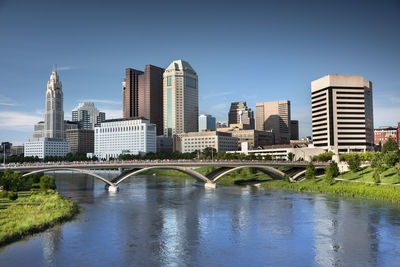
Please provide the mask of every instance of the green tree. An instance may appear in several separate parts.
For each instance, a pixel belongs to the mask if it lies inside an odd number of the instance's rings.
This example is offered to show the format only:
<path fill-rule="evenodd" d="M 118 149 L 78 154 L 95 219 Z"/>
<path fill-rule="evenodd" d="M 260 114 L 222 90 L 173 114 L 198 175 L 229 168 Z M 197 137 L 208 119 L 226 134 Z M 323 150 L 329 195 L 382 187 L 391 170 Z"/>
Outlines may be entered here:
<path fill-rule="evenodd" d="M 399 149 L 398 145 L 395 140 L 390 138 L 388 141 L 383 144 L 382 149 L 383 150 L 381 150 L 383 154 L 387 153 L 388 152 L 395 152 L 399 151 Z"/>
<path fill-rule="evenodd" d="M 311 159 L 314 161 L 327 162 L 331 160 L 333 155 L 334 155 L 334 152 L 330 151 L 326 152 L 325 152 L 315 156 Z"/>
<path fill-rule="evenodd" d="M 307 179 L 314 180 L 316 177 L 316 170 L 313 164 L 312 163 L 308 163 L 310 164 L 308 165 L 305 173 L 305 178 Z"/>
<path fill-rule="evenodd" d="M 396 163 L 399 162 L 399 157 L 398 152 L 394 152 L 390 151 L 384 154 L 383 157 L 385 163 L 388 167 L 392 167 L 395 166 Z"/>
<path fill-rule="evenodd" d="M 290 152 L 288 154 L 288 159 L 289 161 L 293 161 L 295 156 L 294 153 Z"/>
<path fill-rule="evenodd" d="M 332 161 L 328 166 L 326 169 L 325 174 L 325 181 L 329 184 L 331 185 L 335 183 L 335 178 L 339 176 L 339 169 L 337 163 L 334 161 Z"/>
<path fill-rule="evenodd" d="M 353 154 L 355 155 L 352 155 L 348 161 L 349 168 L 352 172 L 356 172 L 360 170 L 361 163 L 360 160 L 359 156 L 357 154 Z"/>
<path fill-rule="evenodd" d="M 371 167 L 374 169 L 378 166 L 382 164 L 382 160 L 380 154 L 377 153 L 372 157 L 371 162 Z"/>
<path fill-rule="evenodd" d="M 375 184 L 379 184 L 381 182 L 381 178 L 383 171 L 383 167 L 381 165 L 377 166 L 374 170 L 373 175 L 374 182 Z"/>

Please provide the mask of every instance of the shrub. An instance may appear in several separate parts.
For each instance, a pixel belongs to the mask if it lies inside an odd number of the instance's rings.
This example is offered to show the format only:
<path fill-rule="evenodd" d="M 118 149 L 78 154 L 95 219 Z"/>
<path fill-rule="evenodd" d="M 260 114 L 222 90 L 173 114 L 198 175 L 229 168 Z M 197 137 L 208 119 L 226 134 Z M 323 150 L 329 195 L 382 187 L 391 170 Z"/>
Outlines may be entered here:
<path fill-rule="evenodd" d="M 18 199 L 18 194 L 16 192 L 12 192 L 8 194 L 8 196 L 9 200 L 14 201 L 17 199 Z"/>
<path fill-rule="evenodd" d="M 356 172 L 359 171 L 361 164 L 359 156 L 357 154 L 353 154 L 355 155 L 352 155 L 348 161 L 349 168 L 352 172 Z"/>
<path fill-rule="evenodd" d="M 377 184 L 379 184 L 381 181 L 381 175 L 383 171 L 383 170 L 382 166 L 379 166 L 375 168 L 373 174 L 374 183 Z"/>
<path fill-rule="evenodd" d="M 388 152 L 384 154 L 383 157 L 385 164 L 389 167 L 393 167 L 399 161 L 399 157 L 397 152 Z"/>
<path fill-rule="evenodd" d="M 305 173 L 305 178 L 308 179 L 315 179 L 316 177 L 316 171 L 314 165 L 312 163 L 308 163 L 310 164 L 308 165 Z"/>
<path fill-rule="evenodd" d="M 371 161 L 371 167 L 374 168 L 374 169 L 382 164 L 382 162 L 380 154 L 376 153 L 373 157 Z"/>
<path fill-rule="evenodd" d="M 45 191 L 45 192 L 49 189 L 54 189 L 56 188 L 54 180 L 51 176 L 45 175 L 40 178 L 40 187 L 41 191 Z"/>
<path fill-rule="evenodd" d="M 334 152 L 330 151 L 329 152 L 325 152 L 320 154 L 316 156 L 313 156 L 312 160 L 314 161 L 327 162 L 331 160 L 333 155 L 334 155 Z"/>
<path fill-rule="evenodd" d="M 8 191 L 4 190 L 3 190 L 1 191 L 0 192 L 0 198 L 7 198 L 8 196 Z"/>
<path fill-rule="evenodd" d="M 290 181 L 289 175 L 285 174 L 284 177 L 284 181 L 289 183 Z"/>
<path fill-rule="evenodd" d="M 335 183 L 335 179 L 339 174 L 339 169 L 337 163 L 334 161 L 330 163 L 326 169 L 325 174 L 325 181 L 329 184 L 331 185 Z"/>

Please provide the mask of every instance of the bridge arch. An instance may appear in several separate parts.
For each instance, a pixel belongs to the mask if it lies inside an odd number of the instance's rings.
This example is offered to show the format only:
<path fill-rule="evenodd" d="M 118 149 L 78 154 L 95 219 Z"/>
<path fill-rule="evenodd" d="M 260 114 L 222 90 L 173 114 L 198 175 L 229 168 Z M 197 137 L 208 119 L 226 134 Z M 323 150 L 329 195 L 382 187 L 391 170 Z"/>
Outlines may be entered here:
<path fill-rule="evenodd" d="M 269 166 L 241 166 L 237 167 L 225 170 L 224 171 L 219 173 L 214 178 L 213 176 L 212 182 L 214 182 L 214 183 L 225 175 L 238 170 L 246 168 L 253 168 L 259 170 L 264 173 L 269 175 L 270 176 L 274 179 L 283 179 L 285 175 L 286 174 L 279 170 Z"/>
<path fill-rule="evenodd" d="M 167 169 L 176 170 L 186 174 L 190 176 L 196 180 L 197 181 L 203 183 L 213 183 L 213 181 L 209 179 L 205 176 L 191 169 L 181 167 L 171 166 L 154 166 L 150 167 L 146 167 L 138 170 L 136 169 L 132 170 L 134 171 L 129 172 L 125 175 L 123 175 L 118 180 L 114 182 L 116 186 L 117 186 L 126 179 L 130 177 L 141 173 L 147 171 L 157 169 Z"/>
<path fill-rule="evenodd" d="M 110 186 L 115 186 L 115 184 L 100 176 L 96 174 L 85 170 L 72 168 L 55 168 L 51 169 L 44 169 L 32 171 L 21 176 L 24 177 L 37 173 L 40 173 L 45 172 L 62 170 L 65 171 L 70 171 L 77 172 L 89 175 L 98 179 L 102 181 Z"/>
<path fill-rule="evenodd" d="M 293 181 L 298 181 L 299 178 L 306 173 L 306 169 L 304 170 L 303 170 L 295 174 L 291 179 Z M 326 165 L 325 167 L 315 167 L 315 170 L 321 170 L 326 169 Z"/>

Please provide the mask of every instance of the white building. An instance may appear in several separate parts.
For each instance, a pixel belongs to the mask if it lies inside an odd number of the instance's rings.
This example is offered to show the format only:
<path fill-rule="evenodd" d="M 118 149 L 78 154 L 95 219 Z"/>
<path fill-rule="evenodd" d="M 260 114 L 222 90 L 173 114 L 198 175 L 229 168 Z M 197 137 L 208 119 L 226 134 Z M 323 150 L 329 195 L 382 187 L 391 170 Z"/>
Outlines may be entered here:
<path fill-rule="evenodd" d="M 145 154 L 151 152 L 155 153 L 157 148 L 156 139 L 156 125 L 148 122 L 148 120 L 140 118 L 129 118 L 125 119 L 115 119 L 103 121 L 99 125 L 95 127 L 95 156 L 102 159 L 116 158 L 122 154 Z"/>
<path fill-rule="evenodd" d="M 55 69 L 51 75 L 49 80 L 47 84 L 46 97 L 44 129 L 44 137 L 58 139 L 62 140 L 64 137 L 64 122 L 63 101 L 63 97 L 62 84 Z"/>
<path fill-rule="evenodd" d="M 24 143 L 24 157 L 38 157 L 39 159 L 43 159 L 47 156 L 64 156 L 70 152 L 70 146 L 68 142 L 62 140 L 46 138 L 38 138 L 34 139 L 30 139 Z"/>
<path fill-rule="evenodd" d="M 198 132 L 198 76 L 188 62 L 181 60 L 176 60 L 171 63 L 165 71 L 163 75 L 163 118 L 164 136 L 170 136 L 181 133 L 188 132 Z"/>
<path fill-rule="evenodd" d="M 206 148 L 210 147 L 215 149 L 218 152 L 224 152 L 232 150 L 236 150 L 238 146 L 238 138 L 233 136 L 229 133 L 220 132 L 216 131 L 201 131 L 203 132 L 198 132 L 184 133 L 180 134 L 175 137 L 175 150 L 184 153 L 189 153 L 193 152 L 197 150 L 202 151 Z"/>

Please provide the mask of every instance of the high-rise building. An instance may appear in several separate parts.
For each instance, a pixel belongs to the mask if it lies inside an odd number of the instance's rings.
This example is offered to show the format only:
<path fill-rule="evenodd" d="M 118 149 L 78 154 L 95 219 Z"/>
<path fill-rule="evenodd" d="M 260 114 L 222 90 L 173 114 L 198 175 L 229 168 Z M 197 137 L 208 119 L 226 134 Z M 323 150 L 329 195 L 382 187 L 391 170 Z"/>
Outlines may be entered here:
<path fill-rule="evenodd" d="M 150 65 L 146 65 L 144 73 L 138 76 L 139 85 L 138 90 L 138 116 L 148 119 L 150 123 L 156 124 L 157 128 L 157 135 L 163 135 L 163 77 L 164 69 L 156 66 Z"/>
<path fill-rule="evenodd" d="M 79 129 L 92 130 L 93 130 L 95 125 L 105 120 L 105 113 L 103 112 L 99 112 L 99 111 L 95 106 L 93 102 L 82 102 L 84 103 L 79 103 L 77 107 L 76 108 L 72 110 L 72 121 L 80 123 L 79 124 Z"/>
<path fill-rule="evenodd" d="M 216 124 L 216 128 L 228 128 L 229 126 L 228 122 L 226 121 L 217 121 Z"/>
<path fill-rule="evenodd" d="M 143 74 L 142 71 L 130 68 L 125 69 L 125 78 L 122 83 L 123 93 L 123 118 L 129 118 L 138 117 L 139 111 L 139 106 L 138 108 L 139 102 L 139 75 Z"/>
<path fill-rule="evenodd" d="M 282 101 L 278 101 L 259 103 L 256 104 L 256 130 L 266 131 L 265 130 L 274 132 L 275 137 L 275 144 L 288 144 L 291 136 L 290 132 L 291 126 L 290 124 L 291 118 L 290 101 L 286 100 Z"/>
<path fill-rule="evenodd" d="M 163 119 L 164 135 L 169 136 L 186 132 L 198 132 L 198 78 L 197 74 L 187 61 L 177 60 L 171 63 L 165 71 L 163 75 Z"/>
<path fill-rule="evenodd" d="M 46 99 L 45 119 L 44 128 L 44 137 L 56 139 L 61 140 L 64 138 L 64 122 L 63 101 L 63 97 L 62 84 L 55 69 L 51 75 L 49 80 L 47 84 Z"/>
<path fill-rule="evenodd" d="M 314 146 L 333 150 L 339 153 L 372 150 L 374 143 L 373 112 L 372 87 L 372 83 L 362 76 L 344 75 L 328 75 L 311 82 L 312 106 L 312 126 Z"/>
<path fill-rule="evenodd" d="M 68 129 L 70 130 L 66 130 L 66 139 L 70 144 L 70 152 L 74 154 L 77 153 L 94 153 L 94 130 L 80 129 Z"/>
<path fill-rule="evenodd" d="M 299 138 L 299 124 L 298 120 L 291 120 L 290 123 L 290 140 L 298 140 Z"/>
<path fill-rule="evenodd" d="M 228 114 L 228 121 L 229 125 L 234 124 L 238 124 L 249 125 L 250 129 L 254 129 L 255 124 L 254 121 L 254 113 L 248 106 L 247 108 L 246 102 L 232 102 L 230 108 L 230 110 Z"/>
<path fill-rule="evenodd" d="M 216 118 L 208 114 L 201 114 L 199 117 L 199 131 L 205 130 L 209 130 L 214 131 L 216 130 Z"/>

